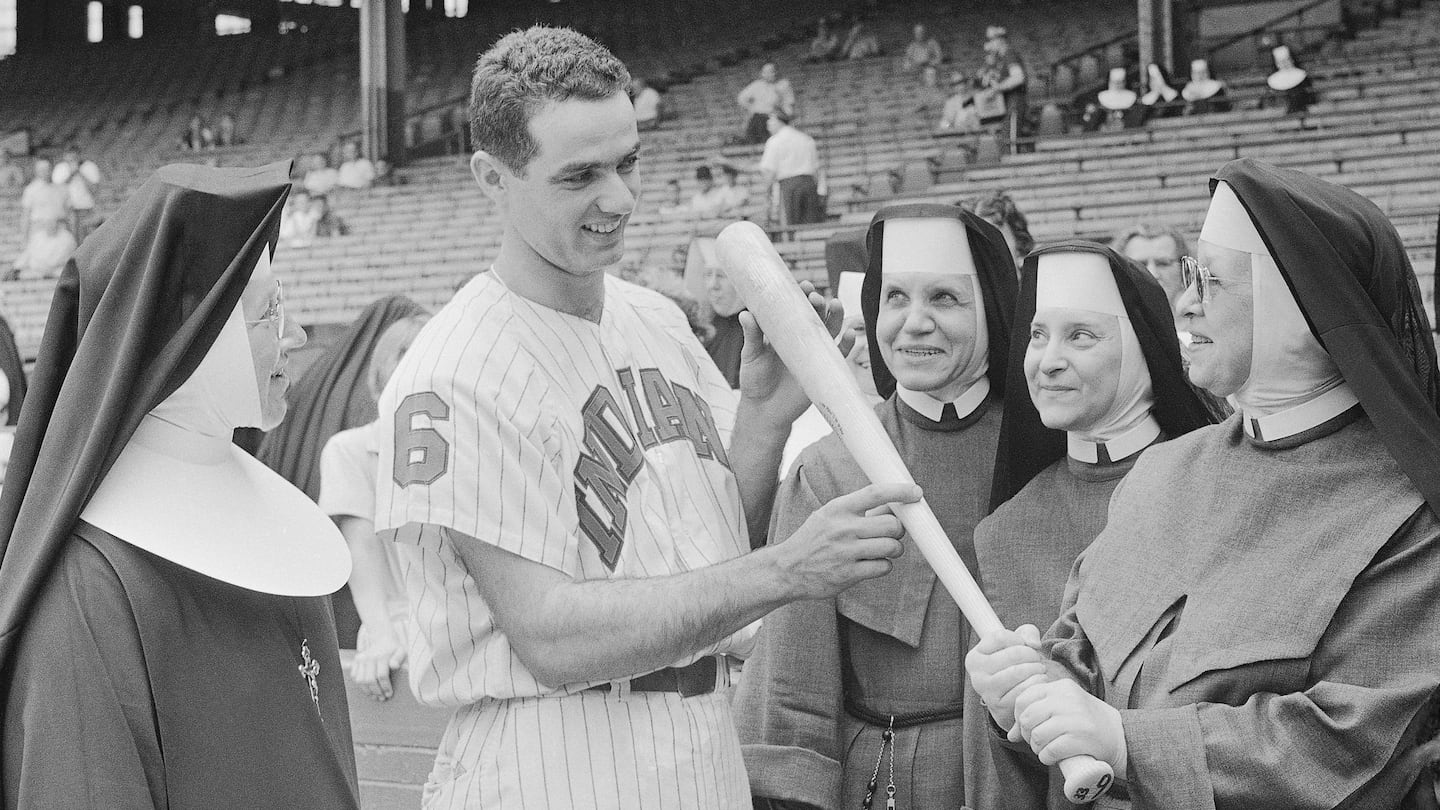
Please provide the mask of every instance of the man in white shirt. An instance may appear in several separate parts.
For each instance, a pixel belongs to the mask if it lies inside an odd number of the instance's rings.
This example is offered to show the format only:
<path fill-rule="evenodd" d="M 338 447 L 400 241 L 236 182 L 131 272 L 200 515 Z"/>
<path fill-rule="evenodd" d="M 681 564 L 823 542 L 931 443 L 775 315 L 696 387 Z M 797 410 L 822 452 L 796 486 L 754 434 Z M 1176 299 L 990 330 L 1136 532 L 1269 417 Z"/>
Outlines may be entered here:
<path fill-rule="evenodd" d="M 783 112 L 787 117 L 794 114 L 795 96 L 789 80 L 778 77 L 778 70 L 774 63 L 766 63 L 761 70 L 760 77 L 741 90 L 737 97 L 737 102 L 750 116 L 741 142 L 756 144 L 765 142 L 767 137 L 767 119 L 773 112 Z"/>
<path fill-rule="evenodd" d="M 637 128 L 643 131 L 657 128 L 661 120 L 661 96 L 645 79 L 637 77 L 632 80 L 633 103 L 636 116 Z"/>
<path fill-rule="evenodd" d="M 69 228 L 77 240 L 82 240 L 89 229 L 95 206 L 94 190 L 101 181 L 101 174 L 97 164 L 90 160 L 81 158 L 79 147 L 72 145 L 66 149 L 61 161 L 56 163 L 52 172 L 52 183 L 65 188 L 70 210 Z"/>
<path fill-rule="evenodd" d="M 337 184 L 341 187 L 353 189 L 369 189 L 375 180 L 376 172 L 374 165 L 368 158 L 362 157 L 359 153 L 359 145 L 353 141 L 346 141 L 342 147 L 342 162 L 338 169 Z"/>
<path fill-rule="evenodd" d="M 819 155 L 814 138 L 791 126 L 788 114 L 777 112 L 768 117 L 768 126 L 771 136 L 767 141 L 759 164 L 765 187 L 778 182 L 780 191 L 780 223 L 782 227 L 825 221 L 825 210 L 818 191 Z"/>

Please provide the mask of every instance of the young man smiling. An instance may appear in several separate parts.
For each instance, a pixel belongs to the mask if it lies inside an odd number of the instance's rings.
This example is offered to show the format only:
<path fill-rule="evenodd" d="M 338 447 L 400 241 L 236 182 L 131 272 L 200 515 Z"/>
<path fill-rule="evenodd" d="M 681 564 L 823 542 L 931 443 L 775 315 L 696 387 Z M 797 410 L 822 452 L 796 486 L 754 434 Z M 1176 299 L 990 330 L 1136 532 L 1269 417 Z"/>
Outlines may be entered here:
<path fill-rule="evenodd" d="M 747 313 L 739 402 L 669 300 L 604 272 L 623 257 L 624 232 L 639 195 L 639 142 L 625 67 L 603 48 L 573 31 L 536 27 L 501 38 L 478 62 L 472 87 L 473 173 L 505 225 L 493 267 L 472 279 L 418 336 L 380 401 L 382 425 L 394 438 L 382 446 L 376 529 L 398 543 L 418 635 L 411 653 L 411 686 L 423 702 L 456 707 L 425 793 L 425 807 L 748 807 L 749 790 L 726 697 L 724 656 L 748 653 L 757 619 L 787 601 L 827 596 L 890 569 L 902 531 L 893 514 L 865 514 L 885 503 L 919 497 L 913 485 L 872 486 L 832 501 L 785 543 L 750 552 L 748 534 L 765 529 L 788 425 L 808 404 Z"/>

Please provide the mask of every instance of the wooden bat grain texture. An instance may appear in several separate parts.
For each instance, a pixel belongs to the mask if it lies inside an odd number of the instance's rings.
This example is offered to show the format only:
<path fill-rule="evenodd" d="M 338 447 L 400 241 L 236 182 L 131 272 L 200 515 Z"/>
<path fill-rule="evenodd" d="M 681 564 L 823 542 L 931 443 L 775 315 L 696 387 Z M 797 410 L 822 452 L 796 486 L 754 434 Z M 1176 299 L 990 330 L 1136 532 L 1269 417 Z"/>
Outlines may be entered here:
<path fill-rule="evenodd" d="M 829 333 L 763 230 L 751 222 L 737 222 L 726 227 L 717 238 L 716 248 L 724 270 L 773 347 L 872 483 L 915 482 L 858 386 Z M 1003 625 L 950 542 L 930 507 L 923 499 L 915 504 L 890 504 L 938 578 L 981 638 L 1002 631 Z M 1062 760 L 1066 794 L 1075 803 L 1094 801 L 1106 791 L 1114 778 L 1109 765 L 1086 755 Z"/>

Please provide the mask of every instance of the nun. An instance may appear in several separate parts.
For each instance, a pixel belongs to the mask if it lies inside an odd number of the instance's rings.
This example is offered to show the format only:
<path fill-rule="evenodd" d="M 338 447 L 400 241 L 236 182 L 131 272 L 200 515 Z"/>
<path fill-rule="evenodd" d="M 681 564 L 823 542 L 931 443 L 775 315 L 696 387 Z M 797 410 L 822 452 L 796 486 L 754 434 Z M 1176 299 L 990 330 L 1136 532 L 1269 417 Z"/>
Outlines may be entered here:
<path fill-rule="evenodd" d="M 1064 586 L 1076 558 L 1104 527 L 1111 494 L 1146 449 L 1214 422 L 1210 405 L 1186 382 L 1171 310 L 1165 292 L 1145 268 L 1102 245 L 1078 240 L 1052 244 L 1030 253 L 1023 271 L 1011 345 L 1007 391 L 1028 390 L 1028 396 L 1013 395 L 1005 400 L 992 500 L 998 508 L 975 529 L 975 546 L 985 592 L 1004 625 L 1049 627 L 1059 615 Z M 975 810 L 1005 806 L 1070 808 L 1058 784 L 1049 787 L 1046 769 L 1034 762 L 1000 756 L 996 761 L 997 785 L 988 790 L 979 778 L 967 781 L 967 804 Z M 965 746 L 989 750 L 989 718 L 972 689 L 965 719 Z"/>
<path fill-rule="evenodd" d="M 1115 129 L 1138 127 L 1143 123 L 1145 108 L 1139 104 L 1139 94 L 1127 87 L 1126 68 L 1117 67 L 1110 70 L 1107 87 L 1096 95 L 1100 106 L 1107 111 L 1106 116 L 1110 128 Z"/>
<path fill-rule="evenodd" d="M 736 720 L 751 786 L 759 806 L 935 808 L 961 806 L 966 776 L 961 747 L 964 676 L 962 657 L 972 635 L 960 612 L 909 539 L 890 575 L 851 588 L 832 600 L 793 603 L 768 615 L 736 696 Z M 1016 285 L 1013 260 L 1001 233 L 977 216 L 951 205 L 907 204 L 883 208 L 873 218 L 867 238 L 869 261 L 860 297 L 876 389 L 885 398 L 876 409 L 882 424 L 920 485 L 961 558 L 974 569 L 973 529 L 988 511 L 992 469 L 999 430 Z M 831 435 L 808 447 L 779 488 L 769 537 L 782 543 L 822 504 L 867 482 L 840 439 Z"/>
<path fill-rule="evenodd" d="M 1190 80 L 1181 91 L 1181 95 L 1185 102 L 1184 115 L 1229 111 L 1232 107 L 1227 97 L 1227 88 L 1224 82 L 1214 77 L 1206 59 L 1194 59 L 1191 64 Z"/>
<path fill-rule="evenodd" d="M 354 756 L 344 686 L 328 598 L 350 573 L 350 559 L 338 530 L 305 494 L 231 443 L 237 427 L 273 428 L 284 417 L 288 354 L 305 343 L 270 261 L 289 184 L 287 163 L 256 170 L 176 165 L 163 167 L 84 242 L 59 279 L 0 503 L 0 667 L 3 679 L 3 807 L 7 808 L 357 808 Z"/>
<path fill-rule="evenodd" d="M 1297 172 L 1242 158 L 1217 172 L 1196 258 L 1184 260 L 1187 291 L 1177 307 L 1194 339 L 1186 349 L 1190 381 L 1232 401 L 1236 413 L 1219 425 L 1194 431 L 1147 450 L 1113 494 L 1106 525 L 1068 579 L 1061 616 L 1038 645 L 1019 632 L 986 638 L 967 659 L 967 669 L 995 722 L 998 751 L 1046 764 L 1083 752 L 1108 762 L 1116 773 L 1115 800 L 1137 808 L 1309 807 L 1405 807 L 1434 806 L 1432 755 L 1440 670 L 1440 413 L 1440 375 L 1414 273 L 1394 227 L 1376 206 L 1353 192 Z"/>
<path fill-rule="evenodd" d="M 1305 112 L 1317 99 L 1313 83 L 1307 71 L 1297 66 L 1290 48 L 1286 45 L 1279 45 L 1272 50 L 1272 56 L 1276 70 L 1265 79 L 1270 92 L 1270 103 L 1283 102 L 1287 115 Z"/>

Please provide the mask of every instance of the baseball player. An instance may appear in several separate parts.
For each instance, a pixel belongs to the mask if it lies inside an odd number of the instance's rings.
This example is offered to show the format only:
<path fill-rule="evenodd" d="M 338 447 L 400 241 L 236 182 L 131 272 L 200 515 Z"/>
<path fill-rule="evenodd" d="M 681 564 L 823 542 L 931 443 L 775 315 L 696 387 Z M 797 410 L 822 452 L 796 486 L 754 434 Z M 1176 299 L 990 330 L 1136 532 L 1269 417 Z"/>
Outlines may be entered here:
<path fill-rule="evenodd" d="M 624 231 L 639 192 L 639 143 L 625 68 L 606 49 L 570 30 L 537 27 L 508 35 L 479 58 L 472 85 L 473 175 L 499 212 L 505 230 L 495 263 L 464 286 L 419 334 L 380 400 L 382 431 L 376 529 L 396 543 L 420 639 L 411 649 L 411 686 L 423 702 L 455 707 L 423 798 L 427 808 L 748 808 L 749 790 L 727 701 L 725 655 L 746 655 L 759 617 L 790 600 L 825 597 L 889 570 L 903 530 L 882 504 L 919 499 L 913 485 L 876 485 L 834 499 L 784 543 L 749 552 L 748 534 L 767 523 L 783 441 L 807 401 L 748 315 L 738 402 L 672 303 L 603 272 L 622 258 Z"/>

